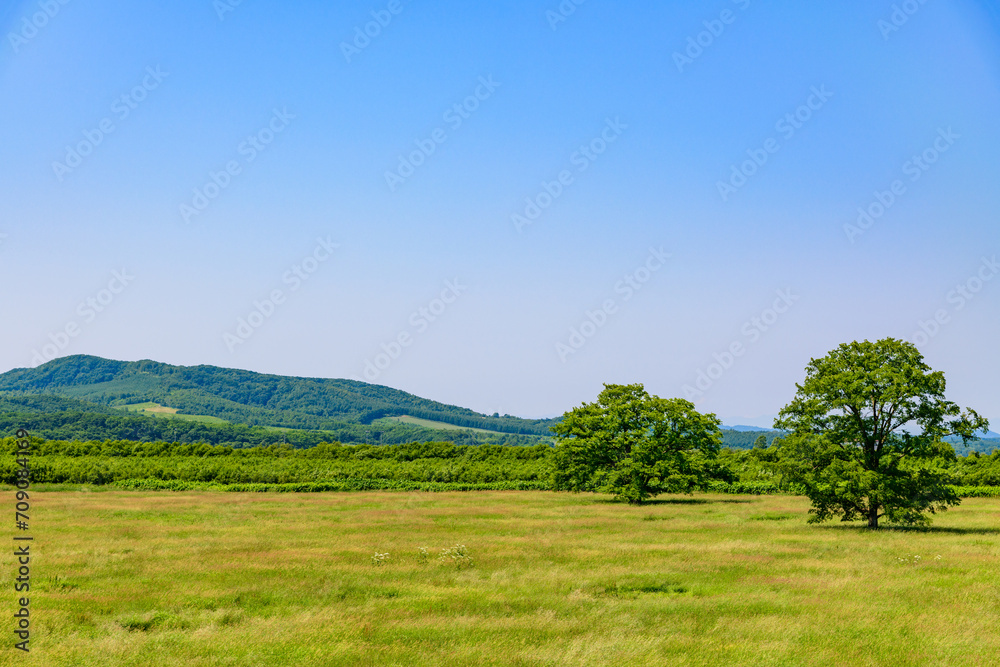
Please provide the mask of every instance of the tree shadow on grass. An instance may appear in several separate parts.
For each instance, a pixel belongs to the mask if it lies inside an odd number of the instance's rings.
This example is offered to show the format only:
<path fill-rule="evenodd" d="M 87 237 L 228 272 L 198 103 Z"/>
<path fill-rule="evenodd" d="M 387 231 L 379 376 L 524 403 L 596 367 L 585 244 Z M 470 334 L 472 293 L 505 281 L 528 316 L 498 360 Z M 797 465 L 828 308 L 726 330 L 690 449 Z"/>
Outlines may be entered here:
<path fill-rule="evenodd" d="M 747 499 L 714 499 L 692 498 L 656 498 L 644 501 L 641 505 L 629 505 L 624 501 L 612 499 L 602 499 L 597 502 L 607 504 L 616 504 L 630 506 L 639 508 L 657 505 L 690 505 L 713 504 L 725 503 L 732 504 L 747 504 L 759 501 Z"/>
<path fill-rule="evenodd" d="M 857 532 L 874 532 L 878 533 L 889 532 L 896 532 L 942 534 L 977 535 L 1000 535 L 1000 528 L 967 528 L 932 526 L 897 526 L 891 525 L 881 526 L 874 531 L 863 525 L 820 525 L 816 527 L 828 530 L 835 530 Z"/>

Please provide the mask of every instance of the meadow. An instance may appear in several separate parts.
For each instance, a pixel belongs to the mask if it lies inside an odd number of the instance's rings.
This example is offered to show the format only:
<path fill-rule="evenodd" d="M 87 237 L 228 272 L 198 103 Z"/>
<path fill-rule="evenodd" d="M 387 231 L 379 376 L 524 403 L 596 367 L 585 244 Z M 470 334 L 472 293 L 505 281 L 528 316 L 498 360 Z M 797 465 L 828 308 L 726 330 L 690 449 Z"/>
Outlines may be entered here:
<path fill-rule="evenodd" d="M 492 431 L 485 429 L 459 426 L 440 421 L 419 418 L 406 415 L 403 416 L 382 418 L 382 421 L 408 424 L 447 431 L 450 430 L 468 430 L 480 433 L 496 433 L 496 431 Z"/>
<path fill-rule="evenodd" d="M 132 404 L 117 406 L 117 409 L 123 410 L 128 412 L 146 414 L 158 417 L 179 419 L 189 421 L 193 421 L 208 424 L 224 424 L 229 423 L 224 420 L 219 418 L 207 415 L 200 415 L 178 414 L 178 410 L 175 408 L 166 407 L 154 402 L 144 402 L 142 403 Z"/>
<path fill-rule="evenodd" d="M 808 501 L 800 496 L 669 495 L 643 506 L 620 505 L 601 495 L 529 491 L 481 492 L 224 493 L 208 491 L 125 491 L 105 486 L 36 485 L 33 490 L 32 651 L 26 655 L 12 648 L 10 632 L 0 652 L 0 663 L 24 665 L 670 665 L 985 665 L 1000 660 L 1000 584 L 996 575 L 1000 550 L 1000 498 L 973 498 L 935 517 L 931 530 L 865 530 L 856 525 L 806 525 Z M 3 589 L 12 608 L 15 564 L 10 550 L 4 550 L 0 563 Z"/>

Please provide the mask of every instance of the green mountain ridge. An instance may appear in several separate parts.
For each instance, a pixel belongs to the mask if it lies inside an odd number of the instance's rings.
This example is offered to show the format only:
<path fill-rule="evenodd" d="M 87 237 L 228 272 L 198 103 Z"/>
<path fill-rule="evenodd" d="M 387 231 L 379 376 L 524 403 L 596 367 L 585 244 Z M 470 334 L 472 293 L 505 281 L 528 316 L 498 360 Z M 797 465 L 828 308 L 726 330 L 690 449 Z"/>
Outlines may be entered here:
<path fill-rule="evenodd" d="M 0 375 L 0 392 L 18 392 L 24 394 L 42 394 L 80 400 L 108 407 L 149 401 L 177 409 L 179 414 L 212 416 L 237 424 L 314 430 L 337 429 L 346 424 L 370 425 L 380 418 L 406 416 L 458 426 L 509 434 L 547 436 L 553 420 L 530 420 L 507 416 L 488 416 L 471 410 L 424 399 L 396 389 L 352 380 L 311 378 L 272 375 L 205 365 L 189 367 L 171 365 L 149 360 L 126 362 L 85 355 L 58 358 L 33 369 L 16 369 Z"/>

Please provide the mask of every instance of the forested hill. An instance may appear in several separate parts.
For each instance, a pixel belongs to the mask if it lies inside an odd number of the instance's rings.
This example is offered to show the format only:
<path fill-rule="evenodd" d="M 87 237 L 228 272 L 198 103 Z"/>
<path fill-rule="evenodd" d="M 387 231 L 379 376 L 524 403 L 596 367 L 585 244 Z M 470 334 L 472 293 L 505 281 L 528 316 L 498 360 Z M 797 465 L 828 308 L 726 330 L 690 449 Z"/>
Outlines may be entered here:
<path fill-rule="evenodd" d="M 440 441 L 469 444 L 533 445 L 552 436 L 548 428 L 558 420 L 529 420 L 508 416 L 487 416 L 474 411 L 421 398 L 402 391 L 356 381 L 278 376 L 210 366 L 180 367 L 152 361 L 120 362 L 93 356 L 78 355 L 54 360 L 33 369 L 16 369 L 0 375 L 0 432 L 10 433 L 20 427 L 52 439 L 202 442 L 240 447 L 285 442 L 301 448 L 324 442 L 387 444 Z M 740 431 L 722 428 L 722 445 L 734 449 L 750 449 L 762 435 L 768 445 L 780 431 Z M 953 446 L 962 454 L 972 451 L 988 453 L 1000 447 L 1000 440 L 982 440 Z M 135 404 L 157 405 L 156 416 L 121 409 Z M 175 410 L 178 418 L 162 419 Z"/>
<path fill-rule="evenodd" d="M 555 420 L 530 420 L 507 416 L 489 416 L 466 409 L 425 399 L 388 387 L 344 379 L 327 379 L 281 376 L 204 365 L 191 367 L 175 366 L 148 360 L 126 363 L 83 354 L 53 360 L 32 369 L 16 369 L 0 375 L 0 391 L 42 394 L 77 399 L 110 407 L 147 402 L 177 409 L 179 414 L 212 416 L 237 424 L 305 429 L 329 429 L 342 427 L 346 423 L 367 425 L 380 418 L 405 416 L 458 426 L 513 434 L 550 435 L 549 427 Z"/>

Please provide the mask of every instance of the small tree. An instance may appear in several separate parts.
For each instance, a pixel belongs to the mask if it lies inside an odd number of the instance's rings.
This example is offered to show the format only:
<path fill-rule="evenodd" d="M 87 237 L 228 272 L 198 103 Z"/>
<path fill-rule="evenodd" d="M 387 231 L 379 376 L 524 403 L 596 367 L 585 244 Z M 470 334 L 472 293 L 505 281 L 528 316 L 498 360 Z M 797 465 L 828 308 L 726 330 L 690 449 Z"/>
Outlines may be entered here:
<path fill-rule="evenodd" d="M 707 485 L 721 441 L 720 421 L 715 415 L 698 413 L 691 402 L 681 399 L 664 399 L 649 395 L 641 384 L 606 385 L 595 403 L 584 404 L 566 413 L 561 421 L 553 427 L 557 442 L 554 459 L 553 486 L 558 490 L 607 492 L 632 504 L 640 504 L 649 498 L 663 492 L 689 492 Z"/>
<path fill-rule="evenodd" d="M 823 358 L 811 360 L 793 401 L 780 412 L 774 427 L 792 432 L 780 444 L 780 465 L 788 480 L 801 485 L 812 503 L 810 522 L 821 522 L 839 515 L 843 521 L 866 519 L 870 528 L 877 528 L 881 516 L 900 524 L 927 524 L 929 520 L 925 513 L 944 509 L 961 501 L 948 485 L 949 477 L 944 464 L 955 458 L 954 451 L 942 438 L 950 434 L 972 439 L 975 430 L 988 428 L 988 422 L 971 409 L 964 411 L 944 398 L 945 380 L 943 373 L 931 370 L 914 344 L 889 338 L 872 343 L 868 341 L 842 344 Z"/>

